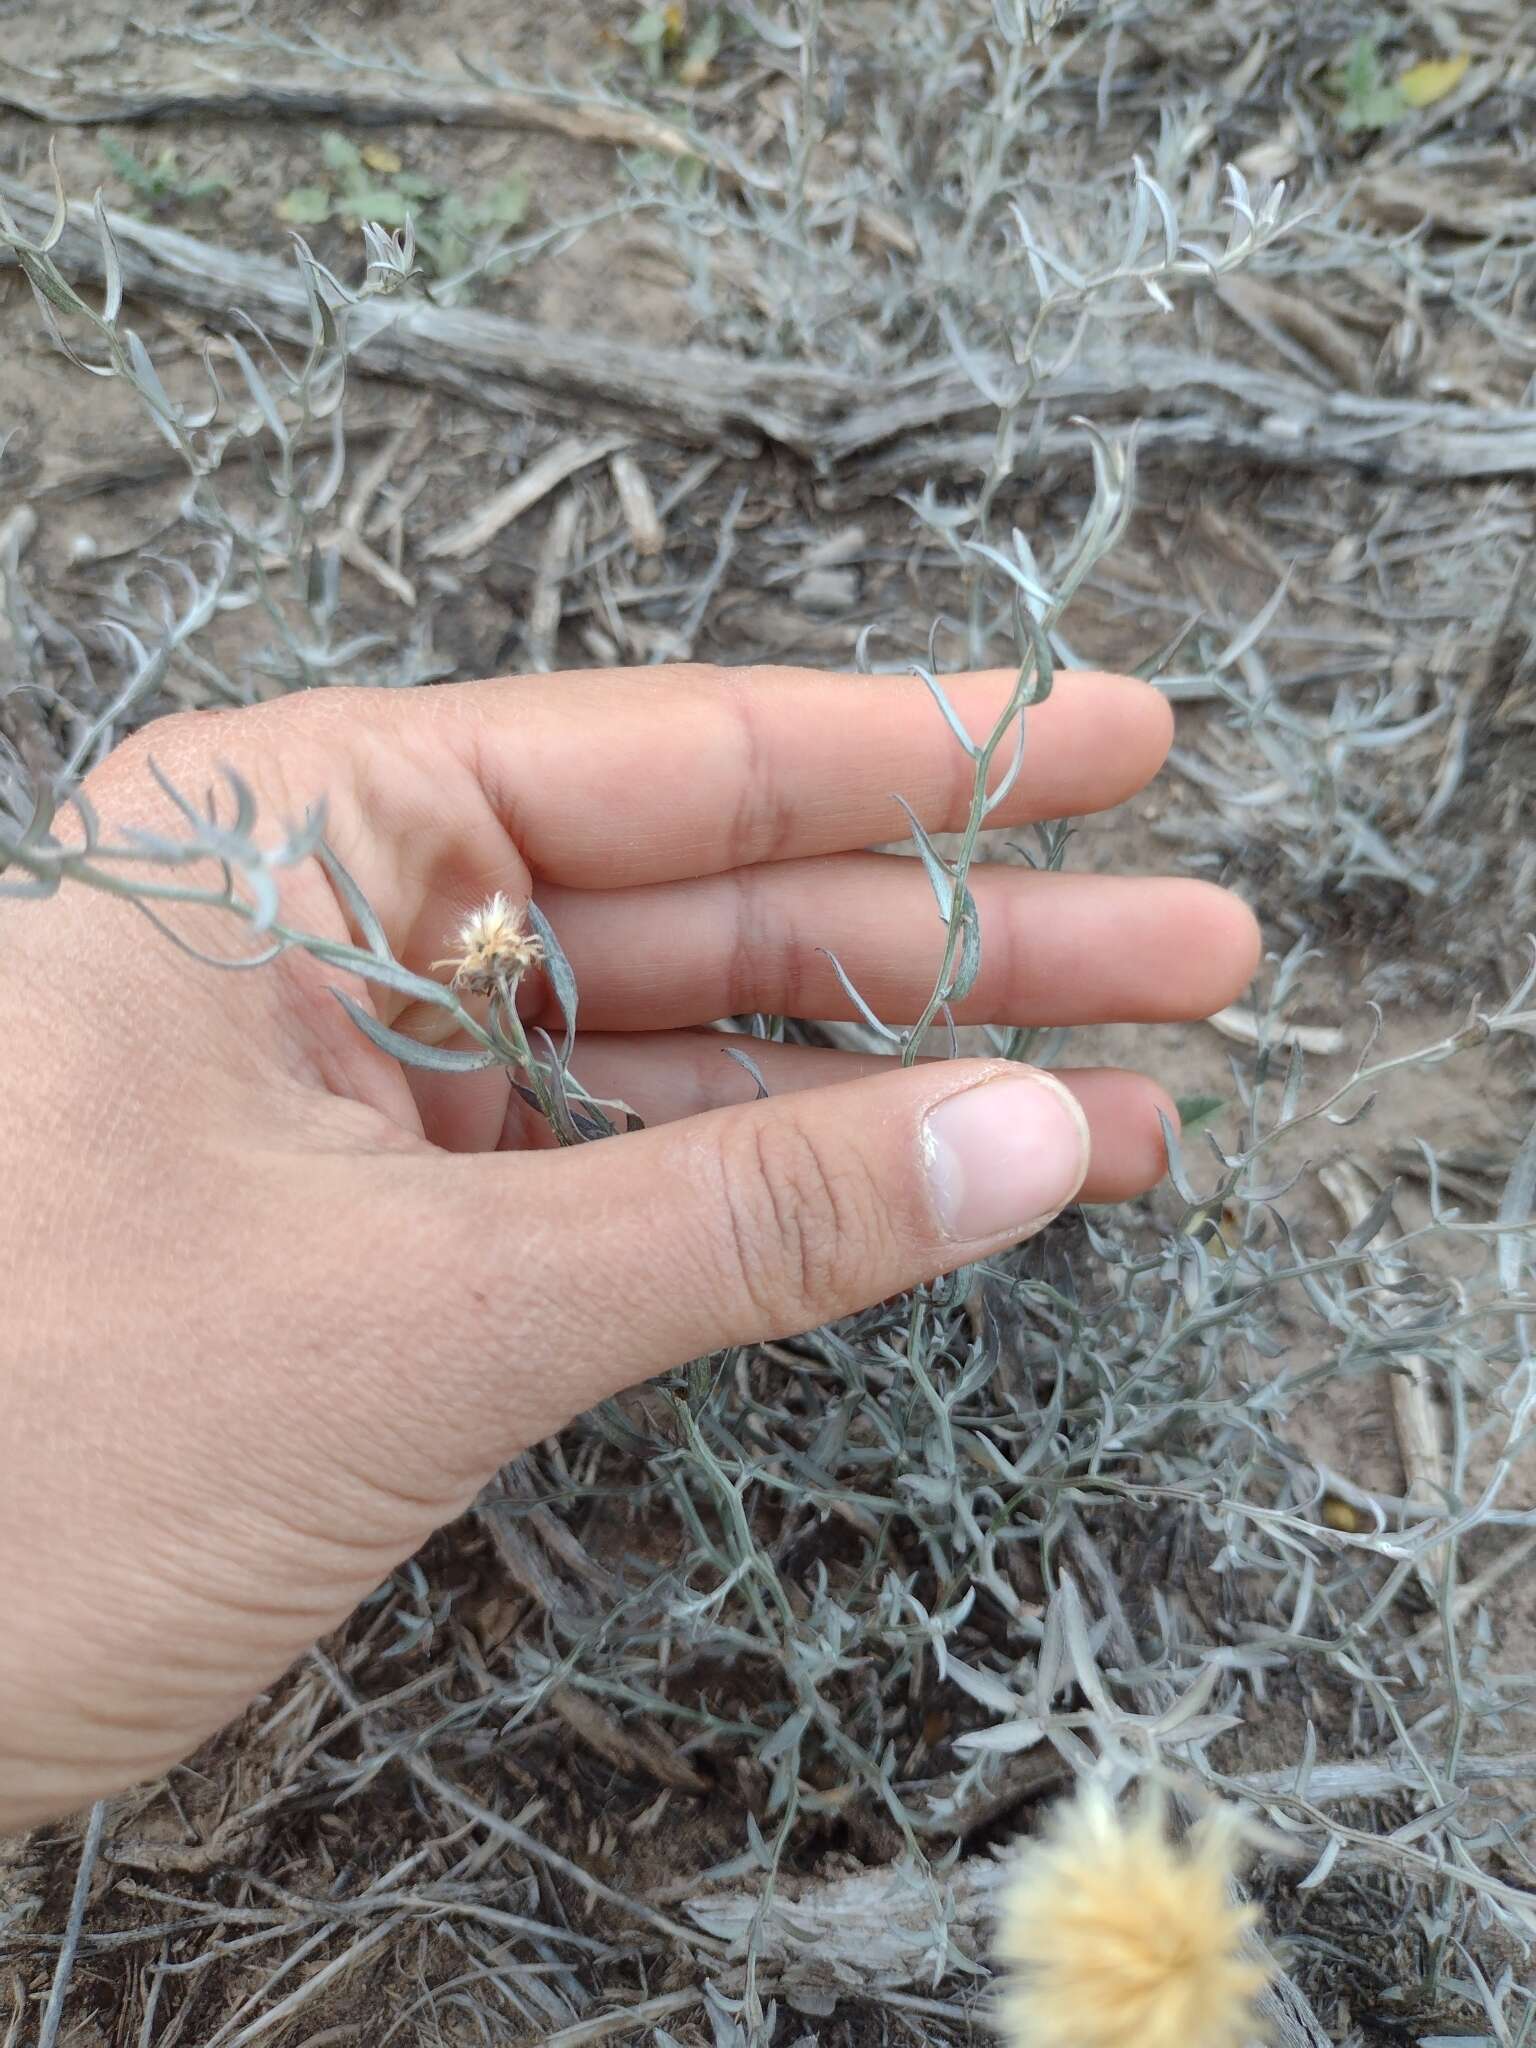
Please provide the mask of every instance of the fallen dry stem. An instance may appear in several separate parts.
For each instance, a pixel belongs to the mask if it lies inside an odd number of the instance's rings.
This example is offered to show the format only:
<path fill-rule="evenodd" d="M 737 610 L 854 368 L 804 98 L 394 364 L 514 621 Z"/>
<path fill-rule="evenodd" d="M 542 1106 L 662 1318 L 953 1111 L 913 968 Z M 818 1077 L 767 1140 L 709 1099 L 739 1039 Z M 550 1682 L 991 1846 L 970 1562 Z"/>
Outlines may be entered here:
<path fill-rule="evenodd" d="M 797 363 L 748 360 L 701 348 L 661 349 L 545 329 L 479 310 L 369 299 L 351 310 L 350 355 L 353 368 L 452 392 L 495 410 L 617 422 L 632 432 L 637 421 L 664 438 L 750 452 L 758 438 L 778 443 L 825 469 L 853 463 L 859 492 L 909 488 L 914 477 L 953 470 L 984 471 L 994 452 L 991 438 L 933 439 L 933 427 L 988 412 L 970 376 L 943 366 L 892 373 L 879 400 L 869 402 L 867 380 L 853 373 Z M 1173 350 L 1117 348 L 1102 367 L 1077 361 L 1040 392 L 1044 456 L 1087 460 L 1075 417 L 1088 411 L 1106 429 L 1137 419 L 1144 450 L 1182 461 L 1236 455 L 1297 467 L 1416 479 L 1536 475 L 1536 410 L 1323 393 L 1304 379 Z M 295 269 L 108 211 L 127 289 L 227 315 L 236 305 L 278 337 L 306 339 L 310 312 Z M 75 202 L 54 259 L 68 276 L 100 280 L 104 261 L 91 210 Z M 52 204 L 16 179 L 0 176 L 0 194 L 39 232 L 51 217 Z M 1160 408 L 1187 405 L 1193 394 L 1199 407 L 1160 419 Z"/>
<path fill-rule="evenodd" d="M 193 80 L 125 83 L 44 95 L 0 81 L 0 106 L 53 127 L 172 121 L 206 116 L 263 120 L 338 120 L 354 126 L 397 128 L 418 121 L 454 127 L 549 132 L 576 141 L 651 152 L 668 158 L 703 163 L 729 187 L 764 181 L 708 136 L 640 108 L 573 92 L 543 91 L 380 73 L 371 79 L 360 71 L 349 72 L 346 86 L 262 74 L 211 71 Z M 887 210 L 863 203 L 856 209 L 861 233 L 871 245 L 911 256 L 916 247 L 909 229 Z M 834 195 L 812 185 L 805 197 L 826 204 Z"/>

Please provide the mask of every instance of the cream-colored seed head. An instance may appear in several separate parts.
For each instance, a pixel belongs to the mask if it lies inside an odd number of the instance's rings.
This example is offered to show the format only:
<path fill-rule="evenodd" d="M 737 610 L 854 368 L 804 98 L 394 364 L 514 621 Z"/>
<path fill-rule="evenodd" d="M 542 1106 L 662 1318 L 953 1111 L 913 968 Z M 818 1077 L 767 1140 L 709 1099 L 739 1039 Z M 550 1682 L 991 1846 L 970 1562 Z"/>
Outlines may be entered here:
<path fill-rule="evenodd" d="M 1235 1832 L 1230 1816 L 1219 1812 L 1197 1824 L 1182 1842 L 1171 1841 L 1159 1804 L 1149 1801 L 1123 1815 L 1101 1787 L 1089 1786 L 1055 1812 L 1043 1837 L 1024 1846 L 1000 1895 L 996 1955 L 1005 1973 L 998 2024 L 1016 2048 L 1245 2048 L 1255 2037 L 1254 2001 L 1270 1972 L 1244 1941 L 1259 1915 L 1232 1896 Z"/>
<path fill-rule="evenodd" d="M 543 959 L 543 949 L 537 937 L 523 928 L 524 913 L 499 891 L 464 920 L 457 935 L 457 954 L 434 964 L 438 968 L 453 967 L 452 985 L 457 989 L 486 995 L 513 983 Z"/>

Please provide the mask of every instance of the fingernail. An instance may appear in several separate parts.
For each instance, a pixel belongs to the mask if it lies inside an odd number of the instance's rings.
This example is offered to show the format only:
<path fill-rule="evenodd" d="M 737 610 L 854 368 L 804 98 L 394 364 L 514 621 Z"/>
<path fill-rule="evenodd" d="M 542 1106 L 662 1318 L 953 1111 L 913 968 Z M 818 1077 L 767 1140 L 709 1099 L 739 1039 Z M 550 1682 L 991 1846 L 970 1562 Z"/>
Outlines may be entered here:
<path fill-rule="evenodd" d="M 1061 1084 L 1038 1074 L 1012 1074 L 971 1088 L 940 1103 L 929 1113 L 925 1126 L 925 1151 L 935 1207 L 946 1232 L 957 1242 L 983 1241 L 1012 1233 L 1021 1236 L 1062 1209 L 1080 1188 L 1088 1161 L 1088 1131 L 1080 1106 Z"/>

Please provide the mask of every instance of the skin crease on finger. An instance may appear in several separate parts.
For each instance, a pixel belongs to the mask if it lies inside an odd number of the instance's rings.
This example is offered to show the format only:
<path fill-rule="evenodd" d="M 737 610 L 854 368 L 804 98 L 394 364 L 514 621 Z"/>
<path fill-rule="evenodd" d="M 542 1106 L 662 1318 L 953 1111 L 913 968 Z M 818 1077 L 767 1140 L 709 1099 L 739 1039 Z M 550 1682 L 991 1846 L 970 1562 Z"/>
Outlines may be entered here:
<path fill-rule="evenodd" d="M 945 1240 L 926 1193 L 918 1121 L 948 1090 L 1032 1086 L 1013 1069 L 939 1063 L 909 1072 L 851 1055 L 755 1044 L 774 1096 L 764 1105 L 709 1031 L 649 1029 L 658 999 L 692 1025 L 721 1013 L 716 936 L 695 955 L 661 932 L 649 993 L 598 927 L 614 901 L 704 887 L 739 860 L 765 860 L 782 933 L 814 932 L 816 906 L 792 871 L 834 868 L 852 888 L 839 909 L 877 985 L 910 920 L 881 893 L 914 881 L 860 851 L 889 832 L 894 787 L 937 829 L 959 821 L 966 767 L 921 687 L 907 679 L 695 671 L 456 686 L 403 700 L 353 690 L 165 722 L 110 760 L 92 787 L 107 822 L 159 822 L 147 753 L 198 793 L 234 760 L 274 821 L 327 792 L 337 841 L 402 957 L 419 968 L 442 956 L 460 918 L 493 890 L 561 892 L 600 1031 L 577 1042 L 582 1080 L 644 1104 L 654 1128 L 567 1155 L 496 1156 L 532 1133 L 508 1125 L 505 1076 L 408 1076 L 351 1026 L 330 993 L 338 975 L 300 951 L 258 974 L 217 974 L 158 944 L 122 903 L 67 890 L 54 904 L 0 906 L 0 1110 L 18 1203 L 1 1246 L 10 1308 L 0 1347 L 0 1431 L 12 1464 L 0 1501 L 0 1569 L 14 1597 L 0 1652 L 0 1830 L 114 1789 L 187 1753 L 469 1499 L 497 1461 L 619 1385 L 721 1344 L 828 1319 L 964 1261 L 976 1248 Z M 1058 942 L 1043 972 L 1003 939 L 1013 881 L 999 870 L 980 880 L 1002 967 L 985 1003 L 1002 1023 L 1046 1013 L 1188 1014 L 1237 994 L 1253 962 L 1252 920 L 1229 897 L 1155 882 L 1156 955 L 1204 954 L 1204 975 L 1156 1008 L 1144 972 L 1081 992 L 1126 930 L 1106 909 L 1118 884 L 1072 876 L 1085 955 Z M 999 822 L 1114 804 L 1154 773 L 1167 746 L 1167 705 L 1125 679 L 1063 677 L 1032 728 L 1029 775 Z M 1140 1075 L 1064 1074 L 1083 1158 L 1070 1187 L 1089 1200 L 1118 1200 L 1160 1177 L 1163 1094 Z M 285 881 L 284 912 L 304 930 L 345 937 L 339 902 L 313 863 Z M 994 717 L 1010 677 L 955 678 L 953 696 L 974 731 Z M 1034 1208 L 981 1247 L 987 1257 L 1039 1220 Z M 805 947 L 787 938 L 776 956 L 803 976 Z"/>

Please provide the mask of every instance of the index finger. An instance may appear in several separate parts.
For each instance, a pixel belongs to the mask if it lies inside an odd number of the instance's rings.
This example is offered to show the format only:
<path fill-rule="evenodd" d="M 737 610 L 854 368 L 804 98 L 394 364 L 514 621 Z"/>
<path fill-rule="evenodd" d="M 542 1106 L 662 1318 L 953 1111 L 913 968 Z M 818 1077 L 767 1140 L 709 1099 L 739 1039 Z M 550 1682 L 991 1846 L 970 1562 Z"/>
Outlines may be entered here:
<path fill-rule="evenodd" d="M 899 793 L 931 832 L 964 826 L 975 769 L 920 679 L 785 669 L 659 668 L 625 673 L 593 672 L 472 684 L 423 695 L 421 714 L 440 719 L 447 694 L 473 750 L 473 773 L 535 876 L 573 887 L 615 887 L 718 873 L 762 862 L 835 853 L 905 836 Z M 1141 788 L 1161 767 L 1173 735 L 1170 708 L 1158 690 L 1133 679 L 1087 671 L 1059 675 L 1050 699 L 1028 712 L 1023 772 L 987 823 L 1008 826 L 1108 809 Z M 968 734 L 984 741 L 1008 704 L 1017 676 L 1013 670 L 945 677 L 944 688 Z"/>

